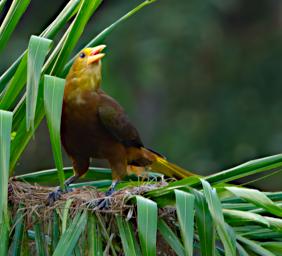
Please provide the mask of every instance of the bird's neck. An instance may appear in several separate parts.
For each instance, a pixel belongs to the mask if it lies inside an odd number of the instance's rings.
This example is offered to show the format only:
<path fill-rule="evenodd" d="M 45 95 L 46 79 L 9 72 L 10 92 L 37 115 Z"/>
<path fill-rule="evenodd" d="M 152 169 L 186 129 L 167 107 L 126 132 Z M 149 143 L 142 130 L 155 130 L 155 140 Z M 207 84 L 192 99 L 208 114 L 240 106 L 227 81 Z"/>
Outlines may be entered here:
<path fill-rule="evenodd" d="M 85 90 L 90 91 L 96 91 L 100 89 L 101 81 L 101 70 L 97 69 L 89 70 L 90 69 L 86 69 L 84 70 L 70 72 L 70 74 L 67 78 L 67 82 L 69 82 L 74 90 L 78 89 L 78 88 L 83 91 Z"/>

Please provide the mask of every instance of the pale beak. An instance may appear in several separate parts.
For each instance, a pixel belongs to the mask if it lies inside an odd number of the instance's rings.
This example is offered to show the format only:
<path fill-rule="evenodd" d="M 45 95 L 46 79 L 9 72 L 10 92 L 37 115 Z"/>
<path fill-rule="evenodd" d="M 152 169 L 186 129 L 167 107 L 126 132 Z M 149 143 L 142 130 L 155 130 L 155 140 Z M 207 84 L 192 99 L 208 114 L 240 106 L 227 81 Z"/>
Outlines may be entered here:
<path fill-rule="evenodd" d="M 91 64 L 98 61 L 104 57 L 106 55 L 103 53 L 101 53 L 102 51 L 106 46 L 107 45 L 98 45 L 100 46 L 93 47 L 91 52 L 89 56 L 88 57 L 87 64 Z"/>

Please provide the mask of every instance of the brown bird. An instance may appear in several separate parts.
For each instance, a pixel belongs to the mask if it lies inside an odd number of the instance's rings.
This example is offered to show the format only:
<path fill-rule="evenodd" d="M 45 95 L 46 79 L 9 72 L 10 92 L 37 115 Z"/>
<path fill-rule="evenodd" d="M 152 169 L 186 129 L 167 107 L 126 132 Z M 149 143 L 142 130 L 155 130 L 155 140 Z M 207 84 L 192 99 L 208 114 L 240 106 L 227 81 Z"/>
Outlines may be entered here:
<path fill-rule="evenodd" d="M 105 55 L 102 51 L 106 46 L 100 45 L 96 47 L 83 49 L 75 60 L 67 76 L 64 93 L 61 123 L 61 137 L 62 143 L 73 164 L 74 176 L 65 181 L 66 187 L 70 184 L 86 173 L 89 167 L 90 158 L 107 159 L 112 170 L 112 184 L 106 195 L 111 195 L 117 184 L 127 173 L 128 169 L 132 171 L 137 171 L 139 167 L 145 167 L 150 166 L 152 169 L 171 177 L 182 178 L 195 174 L 193 174 L 165 160 L 163 156 L 152 150 L 145 147 L 142 142 L 136 128 L 132 125 L 120 104 L 101 89 L 101 82 L 102 78 L 101 69 L 102 67 L 101 60 Z M 57 195 L 53 193 L 51 197 L 56 200 Z M 129 169 L 128 166 L 134 166 Z"/>

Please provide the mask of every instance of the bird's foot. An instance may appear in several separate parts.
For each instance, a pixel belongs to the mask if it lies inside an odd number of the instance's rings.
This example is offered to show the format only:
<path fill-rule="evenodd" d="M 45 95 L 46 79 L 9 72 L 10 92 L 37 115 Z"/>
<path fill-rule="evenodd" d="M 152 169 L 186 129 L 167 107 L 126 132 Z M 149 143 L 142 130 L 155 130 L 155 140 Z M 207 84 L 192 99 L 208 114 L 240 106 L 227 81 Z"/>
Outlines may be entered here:
<path fill-rule="evenodd" d="M 111 196 L 115 191 L 115 187 L 111 186 L 107 192 L 106 190 L 105 197 L 105 198 L 98 200 L 95 205 L 96 205 L 94 209 L 94 211 L 96 210 L 100 210 L 109 209 L 111 204 Z"/>
<path fill-rule="evenodd" d="M 47 201 L 48 201 L 48 205 L 51 206 L 55 203 L 54 202 L 60 199 L 62 194 L 66 193 L 71 192 L 74 190 L 68 187 L 65 187 L 65 190 L 63 190 L 59 187 L 57 187 L 53 192 L 49 193 Z"/>
<path fill-rule="evenodd" d="M 105 197 L 105 198 L 99 200 L 96 205 L 94 209 L 93 208 L 94 212 L 96 210 L 105 210 L 110 208 L 111 201 L 109 197 Z"/>

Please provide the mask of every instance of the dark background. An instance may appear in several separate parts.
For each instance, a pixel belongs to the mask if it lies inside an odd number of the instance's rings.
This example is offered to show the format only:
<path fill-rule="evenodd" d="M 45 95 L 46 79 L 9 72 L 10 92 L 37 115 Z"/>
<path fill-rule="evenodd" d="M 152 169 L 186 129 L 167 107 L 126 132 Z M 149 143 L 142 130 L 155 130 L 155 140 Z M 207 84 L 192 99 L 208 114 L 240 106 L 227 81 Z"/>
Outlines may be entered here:
<path fill-rule="evenodd" d="M 123 105 L 133 122 L 138 128 L 145 144 L 166 155 L 168 159 L 186 168 L 204 175 L 232 167 L 248 160 L 282 152 L 282 99 L 282 2 L 275 0 L 258 0 L 254 1 L 234 0 L 159 0 L 127 21 L 110 35 L 106 41 L 108 47 L 103 64 L 103 88 Z M 33 0 L 5 51 L 1 56 L 0 71 L 4 71 L 27 46 L 31 34 L 38 34 L 49 24 L 66 2 L 57 0 L 39 1 Z M 17 173 L 46 169 L 54 166 L 47 130 L 43 123 L 17 166 Z M 79 43 L 78 50 L 104 28 L 142 1 L 134 0 L 105 1 L 88 25 Z M 262 189 L 282 189 L 280 175 L 265 179 L 255 184 Z M 64 165 L 70 165 L 66 156 Z"/>

